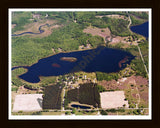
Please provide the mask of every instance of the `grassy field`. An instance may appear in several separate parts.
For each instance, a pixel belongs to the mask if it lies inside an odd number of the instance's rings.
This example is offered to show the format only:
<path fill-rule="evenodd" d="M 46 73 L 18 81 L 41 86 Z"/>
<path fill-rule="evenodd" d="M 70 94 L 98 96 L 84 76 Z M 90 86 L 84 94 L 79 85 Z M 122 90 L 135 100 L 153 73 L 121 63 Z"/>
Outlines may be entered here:
<path fill-rule="evenodd" d="M 75 115 L 94 115 L 92 116 L 97 115 L 98 112 L 96 111 L 91 112 L 93 111 L 88 111 L 82 110 L 84 111 L 76 111 Z"/>
<path fill-rule="evenodd" d="M 81 72 L 78 72 L 74 73 L 83 79 L 85 79 L 84 76 L 86 76 L 86 79 L 92 79 L 90 80 L 96 79 L 96 75 L 95 72 L 90 73 L 79 71 Z"/>
<path fill-rule="evenodd" d="M 64 115 L 65 113 L 66 112 L 62 112 L 56 111 L 58 112 L 41 112 L 41 115 Z"/>

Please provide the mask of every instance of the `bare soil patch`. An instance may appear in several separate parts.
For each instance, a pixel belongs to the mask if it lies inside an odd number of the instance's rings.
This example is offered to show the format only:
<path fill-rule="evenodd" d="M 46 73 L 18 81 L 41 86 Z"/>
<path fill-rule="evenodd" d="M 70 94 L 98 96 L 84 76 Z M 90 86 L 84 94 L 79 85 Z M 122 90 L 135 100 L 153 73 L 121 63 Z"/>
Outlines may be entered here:
<path fill-rule="evenodd" d="M 117 36 L 113 38 L 112 39 L 112 40 L 110 44 L 113 44 L 121 42 L 122 43 L 126 43 L 128 44 L 131 43 L 127 41 L 128 37 L 123 37 Z"/>
<path fill-rule="evenodd" d="M 99 36 L 104 37 L 102 38 L 109 37 L 111 36 L 111 33 L 109 29 L 110 28 L 102 28 L 104 29 L 93 27 L 89 27 L 83 30 L 84 33 L 89 33 L 93 35 L 94 36 L 98 35 Z"/>
<path fill-rule="evenodd" d="M 25 112 L 34 111 L 38 111 L 42 110 L 42 94 L 22 94 L 20 95 L 16 95 L 14 104 L 13 108 L 13 112 L 23 111 Z"/>
<path fill-rule="evenodd" d="M 124 107 L 128 107 L 128 101 L 123 100 L 125 99 L 124 91 L 115 91 L 113 92 L 106 92 L 100 93 L 101 103 L 101 107 L 106 109 L 110 108 L 114 108 L 123 107 L 124 103 L 126 106 Z"/>
<path fill-rule="evenodd" d="M 143 76 L 130 76 L 132 77 L 127 77 L 119 79 L 117 80 L 119 81 L 113 80 L 109 81 L 103 80 L 104 81 L 99 81 L 98 84 L 103 86 L 103 88 L 104 86 L 106 90 L 116 90 L 114 89 L 119 90 L 123 90 L 129 88 L 125 85 L 131 85 L 131 84 L 139 86 L 140 85 L 148 85 L 148 81 L 147 79 L 142 77 Z"/>
<path fill-rule="evenodd" d="M 111 90 L 109 91 L 114 90 L 114 91 L 117 90 L 124 90 L 125 92 L 126 97 L 128 95 L 130 98 L 136 100 L 132 102 L 136 102 L 139 99 L 139 104 L 143 104 L 143 106 L 147 107 L 149 102 L 148 99 L 149 95 L 148 90 L 149 92 L 148 87 L 148 79 L 144 78 L 141 76 L 130 76 L 132 77 L 127 77 L 119 79 L 117 81 L 113 80 L 109 81 L 102 80 L 104 81 L 98 81 L 98 84 L 103 86 L 106 90 Z M 138 94 L 139 96 L 137 96 Z M 140 99 L 138 98 L 140 97 Z"/>

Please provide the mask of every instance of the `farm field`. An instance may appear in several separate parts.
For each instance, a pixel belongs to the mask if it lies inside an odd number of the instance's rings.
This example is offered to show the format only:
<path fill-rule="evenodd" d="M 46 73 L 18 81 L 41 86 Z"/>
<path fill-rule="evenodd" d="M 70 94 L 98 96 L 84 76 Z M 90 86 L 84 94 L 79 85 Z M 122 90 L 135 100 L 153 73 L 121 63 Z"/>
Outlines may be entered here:
<path fill-rule="evenodd" d="M 42 104 L 42 108 L 45 109 L 60 109 L 61 107 L 61 96 L 62 86 L 60 85 L 49 85 L 51 86 L 47 86 L 44 91 L 43 101 Z"/>
<path fill-rule="evenodd" d="M 84 84 L 80 84 L 80 86 L 77 90 L 77 88 L 75 89 L 69 90 L 66 95 L 66 100 L 68 103 L 66 103 L 66 107 L 67 105 L 67 104 L 71 102 L 72 101 L 77 101 L 82 104 L 86 104 L 93 105 L 95 107 L 100 107 L 100 96 L 98 92 L 98 89 L 97 89 L 95 84 L 91 83 L 86 83 Z"/>
<path fill-rule="evenodd" d="M 125 98 L 124 92 L 122 91 L 115 91 L 113 92 L 104 92 L 100 93 L 101 99 L 101 107 L 104 109 L 112 108 L 125 107 L 129 107 L 128 103 L 129 102 L 124 100 Z"/>
<path fill-rule="evenodd" d="M 25 112 L 30 111 L 28 112 L 33 111 L 38 111 L 42 110 L 42 94 L 23 94 L 19 95 L 16 95 L 14 104 L 13 108 L 13 112 L 16 112 L 23 111 Z"/>

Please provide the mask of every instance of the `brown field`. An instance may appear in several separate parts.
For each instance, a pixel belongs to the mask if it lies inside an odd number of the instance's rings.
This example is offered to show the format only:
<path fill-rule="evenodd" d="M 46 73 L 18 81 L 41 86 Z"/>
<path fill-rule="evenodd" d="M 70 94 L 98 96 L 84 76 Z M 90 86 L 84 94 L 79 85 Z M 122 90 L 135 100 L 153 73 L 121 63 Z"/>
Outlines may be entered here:
<path fill-rule="evenodd" d="M 121 42 L 123 43 L 127 43 L 128 44 L 130 42 L 126 41 L 128 37 L 123 37 L 117 36 L 113 38 L 112 39 L 112 40 L 110 44 L 113 44 Z"/>
<path fill-rule="evenodd" d="M 88 28 L 83 30 L 84 33 L 89 33 L 92 34 L 94 36 L 98 35 L 98 36 L 100 36 L 104 38 L 109 36 L 109 37 L 111 36 L 111 32 L 110 32 L 109 28 L 104 28 L 104 29 L 96 28 L 96 27 L 88 27 Z M 104 30 L 102 31 L 102 30 Z M 103 32 L 103 31 L 105 31 Z"/>
<path fill-rule="evenodd" d="M 129 85 L 133 84 L 138 86 L 139 87 L 141 85 L 148 85 L 148 81 L 147 79 L 142 77 L 143 76 L 130 76 L 132 77 L 121 78 L 123 79 L 118 79 L 118 81 L 114 80 L 108 81 L 102 80 L 104 81 L 99 81 L 98 84 L 103 86 L 106 88 L 104 89 L 110 90 L 115 89 L 120 90 L 122 90 L 128 87 L 125 85 Z"/>
<path fill-rule="evenodd" d="M 100 93 L 101 101 L 101 107 L 106 109 L 110 108 L 114 108 L 123 107 L 124 103 L 128 109 L 128 101 L 123 100 L 125 99 L 124 91 L 114 91 L 112 92 L 104 92 Z"/>
<path fill-rule="evenodd" d="M 103 86 L 106 90 L 123 90 L 125 91 L 125 95 L 131 100 L 132 98 L 132 103 L 138 103 L 136 104 L 140 106 L 143 105 L 144 107 L 148 107 L 148 95 L 149 97 L 148 92 L 148 79 L 144 78 L 141 76 L 130 76 L 132 77 L 127 77 L 120 79 L 118 79 L 118 81 L 113 80 L 109 81 L 104 81 L 106 80 L 100 81 L 99 80 L 98 84 Z"/>
<path fill-rule="evenodd" d="M 23 94 L 19 95 L 16 95 L 14 104 L 13 108 L 13 112 L 23 111 L 25 112 L 34 111 L 38 111 L 42 110 L 42 95 L 44 94 Z"/>

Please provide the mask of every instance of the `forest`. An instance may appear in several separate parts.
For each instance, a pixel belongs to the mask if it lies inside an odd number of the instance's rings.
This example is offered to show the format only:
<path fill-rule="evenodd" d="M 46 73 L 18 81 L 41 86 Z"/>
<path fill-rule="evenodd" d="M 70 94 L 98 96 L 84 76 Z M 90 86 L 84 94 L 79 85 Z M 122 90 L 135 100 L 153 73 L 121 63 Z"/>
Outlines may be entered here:
<path fill-rule="evenodd" d="M 45 15 L 46 13 L 49 15 L 47 18 L 55 17 L 55 18 L 52 18 L 58 20 L 58 22 L 58 23 L 62 22 L 59 19 L 67 20 L 68 22 L 62 25 L 64 25 L 64 26 L 58 29 L 53 29 L 52 34 L 46 37 L 42 38 L 28 38 L 28 36 L 14 37 L 12 37 L 12 67 L 15 66 L 26 65 L 30 65 L 34 63 L 41 58 L 45 57 L 52 54 L 52 50 L 50 49 L 54 48 L 56 53 L 58 52 L 58 48 L 60 48 L 64 51 L 78 50 L 78 46 L 82 45 L 86 46 L 87 43 L 90 43 L 92 46 L 94 48 L 101 44 L 104 44 L 104 41 L 102 37 L 97 36 L 93 36 L 90 34 L 83 33 L 83 29 L 91 25 L 93 26 L 102 28 L 109 27 L 112 33 L 116 35 L 125 36 L 130 35 L 129 29 L 127 29 L 128 21 L 127 21 L 120 19 L 112 19 L 107 17 L 101 18 L 103 19 L 97 18 L 95 18 L 96 12 L 64 12 L 66 13 L 60 12 L 49 13 L 45 12 L 45 13 L 40 12 L 37 14 Z M 13 23 L 17 25 L 14 29 L 13 27 L 13 32 L 17 30 L 23 29 L 24 25 L 35 21 L 30 21 L 27 19 L 31 18 L 32 13 L 30 12 L 15 12 L 13 16 L 12 24 Z M 72 19 L 76 19 L 77 21 L 76 23 L 71 20 Z M 57 19 L 54 15 L 58 16 L 58 19 Z"/>

